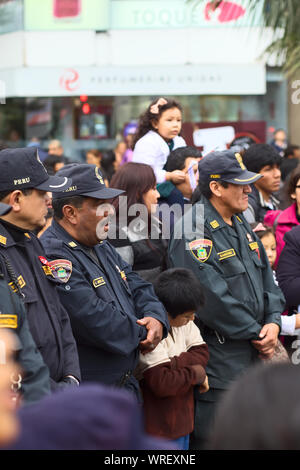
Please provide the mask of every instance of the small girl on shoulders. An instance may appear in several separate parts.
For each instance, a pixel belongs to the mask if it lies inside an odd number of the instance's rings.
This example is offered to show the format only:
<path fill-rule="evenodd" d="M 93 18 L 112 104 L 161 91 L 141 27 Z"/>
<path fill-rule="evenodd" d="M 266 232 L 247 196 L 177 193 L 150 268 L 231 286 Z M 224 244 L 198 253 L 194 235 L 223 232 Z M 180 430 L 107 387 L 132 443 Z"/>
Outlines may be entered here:
<path fill-rule="evenodd" d="M 141 115 L 138 126 L 138 129 L 133 142 L 133 156 L 132 161 L 138 163 L 144 163 L 150 165 L 153 169 L 156 175 L 157 183 L 162 183 L 166 181 L 171 181 L 175 183 L 183 182 L 185 178 L 185 174 L 179 170 L 168 172 L 163 169 L 170 151 L 180 147 L 186 146 L 185 140 L 179 135 L 182 127 L 182 110 L 180 105 L 177 101 L 170 99 L 160 98 L 150 104 L 145 113 Z"/>

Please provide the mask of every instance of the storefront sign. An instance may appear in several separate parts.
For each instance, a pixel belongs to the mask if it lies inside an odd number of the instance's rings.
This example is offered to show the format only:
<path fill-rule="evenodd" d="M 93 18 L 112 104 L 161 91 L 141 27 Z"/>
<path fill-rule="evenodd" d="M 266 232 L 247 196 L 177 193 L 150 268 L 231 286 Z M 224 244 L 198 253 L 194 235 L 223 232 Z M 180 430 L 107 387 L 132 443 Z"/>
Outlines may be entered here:
<path fill-rule="evenodd" d="M 25 30 L 32 31 L 77 30 L 107 30 L 109 26 L 109 0 L 24 0 L 25 24 Z"/>
<path fill-rule="evenodd" d="M 132 67 L 84 67 L 73 69 L 49 68 L 25 68 L 0 72 L 0 77 L 6 84 L 7 97 L 12 96 L 38 97 L 63 96 L 78 96 L 82 95 L 97 96 L 185 95 L 255 95 L 266 94 L 266 77 L 264 64 L 257 63 L 253 64 L 180 66 L 162 67 L 158 66 Z"/>
<path fill-rule="evenodd" d="M 250 9 L 247 0 L 225 1 L 221 1 L 217 8 L 213 8 L 213 2 L 209 1 L 205 2 L 177 0 L 111 0 L 111 29 L 150 29 L 173 28 L 188 28 L 227 26 L 256 26 L 261 24 L 263 2 L 258 0 L 255 9 Z"/>

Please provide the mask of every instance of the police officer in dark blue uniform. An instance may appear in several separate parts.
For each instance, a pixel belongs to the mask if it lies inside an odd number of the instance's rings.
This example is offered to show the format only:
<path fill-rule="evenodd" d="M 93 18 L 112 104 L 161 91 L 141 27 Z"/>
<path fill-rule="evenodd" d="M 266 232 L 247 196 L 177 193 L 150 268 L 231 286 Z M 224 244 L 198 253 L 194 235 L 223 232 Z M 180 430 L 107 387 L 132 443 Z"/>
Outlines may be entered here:
<path fill-rule="evenodd" d="M 107 235 L 109 209 L 103 205 L 107 200 L 117 196 L 124 191 L 106 187 L 100 172 L 95 165 L 77 164 L 64 166 L 57 174 L 72 179 L 72 185 L 63 193 L 53 195 L 54 222 L 41 237 L 48 258 L 52 258 L 51 267 L 63 283 L 59 286 L 60 299 L 70 315 L 73 331 L 78 347 L 82 376 L 83 380 L 100 382 L 123 387 L 133 390 L 138 394 L 138 384 L 132 374 L 137 364 L 139 349 L 145 353 L 153 349 L 167 332 L 169 326 L 165 310 L 155 295 L 152 285 L 140 278 L 105 239 Z"/>
<path fill-rule="evenodd" d="M 210 389 L 204 396 L 196 392 L 195 427 L 191 442 L 192 449 L 202 448 L 208 435 L 216 403 L 230 383 L 260 358 L 269 358 L 273 355 L 281 325 L 281 315 L 285 304 L 283 294 L 274 282 L 272 271 L 262 244 L 241 214 L 247 208 L 248 196 L 251 192 L 250 184 L 258 180 L 262 175 L 247 171 L 239 154 L 229 150 L 220 152 L 212 152 L 199 163 L 199 184 L 202 197 L 175 227 L 169 246 L 169 257 L 172 266 L 182 266 L 192 269 L 203 286 L 206 300 L 205 305 L 199 312 L 202 335 L 208 346 L 210 355 L 207 372 Z"/>
<path fill-rule="evenodd" d="M 15 393 L 16 398 L 22 395 L 22 402 L 27 404 L 37 401 L 50 392 L 49 372 L 34 342 L 29 329 L 24 307 L 21 300 L 17 294 L 13 293 L 1 271 L 0 274 L 0 328 L 7 328 L 15 332 L 18 338 L 16 345 L 16 358 L 23 372 L 16 377 L 12 377 L 12 387 Z M 6 214 L 11 210 L 11 206 L 0 203 L 0 216 Z"/>
<path fill-rule="evenodd" d="M 11 205 L 13 210 L 0 218 L 0 262 L 4 276 L 13 290 L 23 298 L 30 330 L 34 340 L 49 370 L 52 390 L 70 385 L 78 386 L 80 378 L 80 372 L 77 348 L 72 332 L 68 314 L 61 305 L 57 291 L 58 280 L 54 276 L 48 263 L 42 245 L 32 231 L 45 223 L 47 190 L 53 192 L 62 190 L 70 184 L 67 178 L 49 177 L 39 158 L 37 148 L 7 149 L 0 151 L 0 201 Z"/>

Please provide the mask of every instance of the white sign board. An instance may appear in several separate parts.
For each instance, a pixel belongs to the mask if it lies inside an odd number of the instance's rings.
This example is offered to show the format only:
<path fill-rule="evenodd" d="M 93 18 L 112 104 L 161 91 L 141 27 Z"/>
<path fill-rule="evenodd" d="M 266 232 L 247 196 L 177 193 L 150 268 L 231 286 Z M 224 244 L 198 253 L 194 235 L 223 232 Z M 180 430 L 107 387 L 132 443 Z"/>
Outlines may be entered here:
<path fill-rule="evenodd" d="M 231 126 L 225 126 L 223 127 L 219 127 L 195 130 L 193 134 L 193 141 L 195 146 L 199 147 L 203 147 L 203 153 L 204 155 L 214 150 L 226 150 L 227 148 L 226 144 L 231 143 L 235 136 L 235 129 Z"/>

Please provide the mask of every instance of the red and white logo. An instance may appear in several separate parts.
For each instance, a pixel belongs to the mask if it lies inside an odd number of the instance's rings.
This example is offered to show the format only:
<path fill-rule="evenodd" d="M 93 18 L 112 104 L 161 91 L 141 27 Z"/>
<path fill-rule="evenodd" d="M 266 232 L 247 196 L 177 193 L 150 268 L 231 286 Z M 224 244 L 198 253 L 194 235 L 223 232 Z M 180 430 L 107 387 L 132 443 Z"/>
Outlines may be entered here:
<path fill-rule="evenodd" d="M 242 17 L 246 13 L 246 9 L 235 3 L 227 1 L 222 1 L 217 4 L 211 1 L 206 4 L 204 13 L 206 21 L 210 21 L 215 18 L 216 18 L 218 22 L 223 23 L 234 21 Z"/>
<path fill-rule="evenodd" d="M 72 92 L 78 89 L 79 85 L 79 74 L 76 70 L 72 69 L 67 69 L 60 78 L 59 81 L 61 87 L 66 90 L 70 92 Z"/>

